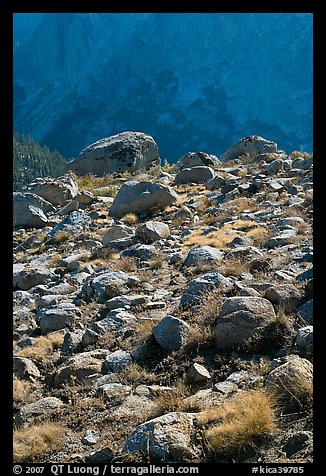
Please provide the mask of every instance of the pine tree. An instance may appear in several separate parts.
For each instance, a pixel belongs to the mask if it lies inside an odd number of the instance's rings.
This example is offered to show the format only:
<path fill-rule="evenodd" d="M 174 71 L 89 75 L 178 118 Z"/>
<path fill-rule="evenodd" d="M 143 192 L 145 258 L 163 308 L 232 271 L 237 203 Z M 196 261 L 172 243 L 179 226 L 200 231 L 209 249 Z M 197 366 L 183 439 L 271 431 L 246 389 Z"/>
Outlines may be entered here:
<path fill-rule="evenodd" d="M 13 138 L 13 188 L 15 191 L 19 190 L 37 177 L 42 177 L 49 176 L 55 178 L 64 174 L 67 161 L 58 151 L 50 151 L 47 146 L 42 146 L 32 139 L 29 135 L 25 138 L 24 134 L 14 133 Z"/>

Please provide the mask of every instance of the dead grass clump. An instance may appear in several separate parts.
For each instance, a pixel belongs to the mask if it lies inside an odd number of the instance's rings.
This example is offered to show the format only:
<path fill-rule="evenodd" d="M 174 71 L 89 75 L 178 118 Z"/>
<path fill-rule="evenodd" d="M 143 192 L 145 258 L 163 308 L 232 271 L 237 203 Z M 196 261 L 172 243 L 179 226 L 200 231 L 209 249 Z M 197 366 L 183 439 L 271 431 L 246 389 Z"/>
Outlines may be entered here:
<path fill-rule="evenodd" d="M 252 212 L 257 211 L 259 210 L 259 206 L 255 198 L 243 197 L 237 197 L 239 198 L 232 199 L 228 201 L 226 205 L 228 209 L 232 207 L 232 215 L 238 214 L 244 211 L 245 210 Z M 228 216 L 230 216 L 231 214 L 229 210 Z"/>
<path fill-rule="evenodd" d="M 232 276 L 238 277 L 243 273 L 248 273 L 251 271 L 250 264 L 248 261 L 235 257 L 231 257 L 228 259 L 223 261 L 223 262 L 219 268 L 219 271 L 222 275 L 227 277 Z"/>
<path fill-rule="evenodd" d="M 56 243 L 61 244 L 71 239 L 72 235 L 68 232 L 66 231 L 59 231 L 54 235 L 54 239 Z"/>
<path fill-rule="evenodd" d="M 92 189 L 92 192 L 94 196 L 99 197 L 97 196 L 108 197 L 115 197 L 115 196 L 117 192 L 117 186 L 111 185 L 109 186 L 99 187 Z"/>
<path fill-rule="evenodd" d="M 13 402 L 18 404 L 25 403 L 23 404 L 31 403 L 33 400 L 33 393 L 35 389 L 35 385 L 29 381 L 24 380 L 24 381 L 14 378 L 13 383 Z"/>
<path fill-rule="evenodd" d="M 196 313 L 191 316 L 191 326 L 185 349 L 187 351 L 202 345 L 211 345 L 214 340 L 214 324 L 222 303 L 222 299 L 219 288 L 215 290 L 206 292 L 201 297 L 201 302 Z"/>
<path fill-rule="evenodd" d="M 178 380 L 171 391 L 163 391 L 162 393 L 158 393 L 158 396 L 155 401 L 156 406 L 150 418 L 154 418 L 168 413 L 175 412 L 197 412 L 199 408 L 198 404 L 193 403 L 186 400 L 187 397 L 191 396 L 192 392 L 191 388 L 187 385 L 181 380 Z"/>
<path fill-rule="evenodd" d="M 138 223 L 138 216 L 136 214 L 132 213 L 127 213 L 129 214 L 124 215 L 121 219 L 122 222 L 128 224 L 134 224 Z"/>
<path fill-rule="evenodd" d="M 313 191 L 311 190 L 307 190 L 304 195 L 304 199 L 303 206 L 305 207 L 309 207 L 307 206 L 313 205 Z"/>
<path fill-rule="evenodd" d="M 39 362 L 43 363 L 47 361 L 51 356 L 54 350 L 59 348 L 63 343 L 64 336 L 63 333 L 55 333 L 45 336 L 41 336 L 36 339 L 33 345 L 26 347 L 19 351 L 16 355 L 22 357 L 33 359 Z"/>
<path fill-rule="evenodd" d="M 242 220 L 240 219 L 233 222 L 231 222 L 224 224 L 224 229 L 230 229 L 246 231 L 251 229 L 257 226 L 257 222 L 253 220 Z"/>
<path fill-rule="evenodd" d="M 257 438 L 270 434 L 275 428 L 275 421 L 274 414 L 275 404 L 273 398 L 266 393 L 260 390 L 247 390 L 239 394 L 235 397 L 220 406 L 206 410 L 199 416 L 198 420 L 200 425 L 214 424 L 204 432 L 208 448 L 216 454 L 227 455 L 234 455 L 255 445 Z"/>
<path fill-rule="evenodd" d="M 227 231 L 223 228 L 221 229 L 205 235 L 202 233 L 206 230 L 198 229 L 189 235 L 187 235 L 184 239 L 183 247 L 181 251 L 184 252 L 195 246 L 210 246 L 214 247 L 218 249 L 226 249 L 228 244 L 234 239 L 234 233 Z"/>
<path fill-rule="evenodd" d="M 150 269 L 159 269 L 163 266 L 165 259 L 164 254 L 162 251 L 158 251 L 157 255 L 154 259 L 150 260 L 149 265 Z"/>
<path fill-rule="evenodd" d="M 137 270 L 137 262 L 135 258 L 131 257 L 122 257 L 124 258 L 120 258 L 112 264 L 111 269 L 114 271 L 122 271 L 126 272 L 135 271 Z"/>
<path fill-rule="evenodd" d="M 134 364 L 129 365 L 121 370 L 119 374 L 119 379 L 121 383 L 126 384 L 138 385 L 143 384 L 153 384 L 156 380 L 156 376 L 148 371 L 137 364 L 133 363 Z"/>
<path fill-rule="evenodd" d="M 13 434 L 13 458 L 14 462 L 22 462 L 37 461 L 47 450 L 57 450 L 61 448 L 63 444 L 63 439 L 66 432 L 66 427 L 62 424 L 58 424 L 58 422 L 45 422 L 40 424 L 21 429 L 15 430 Z"/>

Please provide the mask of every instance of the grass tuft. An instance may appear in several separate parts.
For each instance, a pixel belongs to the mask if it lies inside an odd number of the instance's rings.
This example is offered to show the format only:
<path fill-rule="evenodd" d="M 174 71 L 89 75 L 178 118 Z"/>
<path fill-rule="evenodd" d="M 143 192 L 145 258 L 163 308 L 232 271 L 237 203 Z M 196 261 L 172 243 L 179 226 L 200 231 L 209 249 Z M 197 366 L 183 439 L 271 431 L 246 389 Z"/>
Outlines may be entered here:
<path fill-rule="evenodd" d="M 198 420 L 200 425 L 213 425 L 205 431 L 208 448 L 216 454 L 229 455 L 237 454 L 254 446 L 257 441 L 257 438 L 271 433 L 275 428 L 275 420 L 274 415 L 275 403 L 272 397 L 262 390 L 247 390 L 239 394 L 235 397 L 220 406 L 206 410 L 199 416 Z"/>

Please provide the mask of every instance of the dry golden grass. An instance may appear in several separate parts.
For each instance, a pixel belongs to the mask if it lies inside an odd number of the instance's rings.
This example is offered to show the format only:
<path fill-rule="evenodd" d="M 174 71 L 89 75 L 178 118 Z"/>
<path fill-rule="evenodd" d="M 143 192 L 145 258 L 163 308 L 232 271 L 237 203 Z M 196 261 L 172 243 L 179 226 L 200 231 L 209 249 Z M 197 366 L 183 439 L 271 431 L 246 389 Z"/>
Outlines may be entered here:
<path fill-rule="evenodd" d="M 207 442 L 207 446 L 215 453 L 226 455 L 237 453 L 254 445 L 257 438 L 272 433 L 275 429 L 275 420 L 274 415 L 275 403 L 272 396 L 260 390 L 247 390 L 239 394 L 235 397 L 220 406 L 206 410 L 197 418 L 200 425 L 214 424 L 204 432 Z"/>
<path fill-rule="evenodd" d="M 157 254 L 156 258 L 150 260 L 149 265 L 150 269 L 158 269 L 162 267 L 164 263 L 165 259 L 164 254 L 163 252 L 159 250 L 157 253 Z"/>
<path fill-rule="evenodd" d="M 62 448 L 64 436 L 66 432 L 66 427 L 62 424 L 58 424 L 58 422 L 45 422 L 43 423 L 14 431 L 13 436 L 13 458 L 14 462 L 28 462 L 38 460 L 47 450 L 57 450 Z"/>
<path fill-rule="evenodd" d="M 54 256 L 50 259 L 47 262 L 48 267 L 57 267 L 60 260 L 61 260 L 62 256 L 58 254 L 59 255 Z"/>
<path fill-rule="evenodd" d="M 124 257 L 118 259 L 112 264 L 111 269 L 114 271 L 122 271 L 126 272 L 135 271 L 137 270 L 137 263 L 135 258 L 131 257 Z"/>
<path fill-rule="evenodd" d="M 136 214 L 132 213 L 127 213 L 129 214 L 124 215 L 121 219 L 122 222 L 128 224 L 134 224 L 138 223 L 138 216 Z"/>
<path fill-rule="evenodd" d="M 114 185 L 112 185 L 108 186 L 98 187 L 91 190 L 94 196 L 99 197 L 97 196 L 108 197 L 115 197 L 118 187 Z"/>
<path fill-rule="evenodd" d="M 221 265 L 219 267 L 219 271 L 222 275 L 227 277 L 232 276 L 239 277 L 242 273 L 246 273 L 250 272 L 250 263 L 244 259 L 242 259 L 235 257 L 231 257 L 228 259 L 223 261 Z"/>
<path fill-rule="evenodd" d="M 74 179 L 77 183 L 80 190 L 85 190 L 92 191 L 93 193 L 93 189 L 103 187 L 110 185 L 116 181 L 116 180 L 112 175 L 108 174 L 102 177 L 98 177 L 94 175 L 90 174 L 80 177 L 73 173 L 72 174 L 74 178 Z"/>
<path fill-rule="evenodd" d="M 238 230 L 245 231 L 250 230 L 257 226 L 257 222 L 253 220 L 242 220 L 240 219 L 233 222 L 228 222 L 224 224 L 223 228 L 226 229 Z"/>
<path fill-rule="evenodd" d="M 302 157 L 306 159 L 311 157 L 311 154 L 310 154 L 306 152 L 297 151 L 293 151 L 290 156 L 289 158 L 292 159 L 294 159 L 298 157 Z"/>
<path fill-rule="evenodd" d="M 35 385 L 32 383 L 28 381 L 24 380 L 20 380 L 16 378 L 14 378 L 13 383 L 13 402 L 16 403 L 25 403 L 23 404 L 31 403 L 33 400 L 33 393 L 35 389 Z"/>
<path fill-rule="evenodd" d="M 128 384 L 136 385 L 145 384 L 153 384 L 156 380 L 156 376 L 141 367 L 138 364 L 134 363 L 122 369 L 118 376 L 121 383 Z"/>
<path fill-rule="evenodd" d="M 234 239 L 234 235 L 236 231 L 234 233 L 225 231 L 224 227 L 219 230 L 213 232 L 206 235 L 203 234 L 204 230 L 199 228 L 195 230 L 189 235 L 184 238 L 183 246 L 181 250 L 183 252 L 187 251 L 191 248 L 195 246 L 209 246 L 214 247 L 218 249 L 226 249 L 228 244 Z"/>
<path fill-rule="evenodd" d="M 57 333 L 50 334 L 46 336 L 41 336 L 36 339 L 33 345 L 24 348 L 16 354 L 17 356 L 34 359 L 39 362 L 44 362 L 48 360 L 51 356 L 54 350 L 58 348 L 62 345 L 64 337 L 63 332 L 55 332 Z"/>
<path fill-rule="evenodd" d="M 257 211 L 259 210 L 259 206 L 255 198 L 244 197 L 240 197 L 238 198 L 232 199 L 228 201 L 224 206 L 228 209 L 232 209 L 233 215 L 239 214 L 245 210 L 247 210 L 251 212 Z M 230 212 L 229 215 L 230 217 Z"/>
<path fill-rule="evenodd" d="M 304 195 L 304 199 L 303 206 L 306 207 L 307 207 L 313 204 L 313 191 L 311 190 L 307 190 Z"/>
<path fill-rule="evenodd" d="M 72 239 L 72 235 L 69 232 L 65 231 L 58 231 L 54 236 L 55 241 L 60 244 L 65 242 L 71 239 Z"/>
<path fill-rule="evenodd" d="M 178 380 L 171 391 L 165 391 L 158 395 L 155 401 L 156 406 L 151 417 L 152 418 L 169 413 L 174 412 L 195 412 L 199 410 L 199 406 L 193 402 L 185 401 L 187 397 L 191 396 L 192 392 L 191 388 L 181 380 Z"/>

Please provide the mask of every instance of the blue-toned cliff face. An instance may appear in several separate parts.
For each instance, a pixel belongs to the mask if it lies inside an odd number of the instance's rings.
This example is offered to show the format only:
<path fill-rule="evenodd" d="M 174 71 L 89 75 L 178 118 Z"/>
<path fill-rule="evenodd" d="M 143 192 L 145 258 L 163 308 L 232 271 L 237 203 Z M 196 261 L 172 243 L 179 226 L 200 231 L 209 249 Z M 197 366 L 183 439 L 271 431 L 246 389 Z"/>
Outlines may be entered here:
<path fill-rule="evenodd" d="M 14 130 L 25 133 L 70 157 L 79 153 L 82 148 L 99 139 L 126 130 L 142 131 L 153 136 L 158 144 L 161 156 L 173 162 L 189 151 L 202 150 L 219 156 L 241 137 L 256 134 L 276 141 L 279 147 L 287 152 L 300 149 L 312 151 L 312 14 L 237 14 L 199 13 L 103 14 L 46 14 L 38 18 L 28 18 L 36 14 L 16 14 L 14 62 Z"/>

